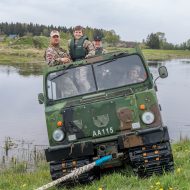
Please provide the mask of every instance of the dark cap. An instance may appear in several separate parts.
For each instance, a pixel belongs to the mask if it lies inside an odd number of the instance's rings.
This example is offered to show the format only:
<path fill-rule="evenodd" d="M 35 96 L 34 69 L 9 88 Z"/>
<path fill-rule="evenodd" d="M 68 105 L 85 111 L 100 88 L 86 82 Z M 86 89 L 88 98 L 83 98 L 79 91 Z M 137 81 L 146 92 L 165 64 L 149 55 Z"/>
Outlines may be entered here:
<path fill-rule="evenodd" d="M 94 40 L 97 41 L 101 41 L 103 39 L 99 36 L 94 36 Z"/>

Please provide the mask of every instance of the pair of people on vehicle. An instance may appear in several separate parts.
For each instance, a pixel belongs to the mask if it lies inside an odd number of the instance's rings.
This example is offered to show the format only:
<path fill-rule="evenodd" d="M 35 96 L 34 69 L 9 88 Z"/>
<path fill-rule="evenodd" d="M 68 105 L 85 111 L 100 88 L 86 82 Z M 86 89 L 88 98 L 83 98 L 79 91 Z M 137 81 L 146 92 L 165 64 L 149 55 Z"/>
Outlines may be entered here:
<path fill-rule="evenodd" d="M 54 30 L 50 33 L 50 45 L 47 49 L 45 53 L 45 59 L 47 63 L 49 66 L 53 66 L 62 64 L 66 64 L 72 61 L 75 61 L 90 57 L 94 55 L 95 55 L 95 48 L 93 44 L 88 39 L 84 34 L 84 29 L 80 26 L 76 26 L 73 31 L 73 35 L 72 40 L 71 38 L 68 42 L 69 55 L 65 50 L 60 47 L 60 35 L 58 31 Z M 69 93 L 70 95 L 74 95 L 82 93 L 89 92 L 89 91 L 91 87 L 89 82 L 87 78 L 88 78 L 87 73 L 87 67 L 80 67 L 78 70 L 77 68 L 73 74 L 73 77 L 67 77 L 66 75 L 61 78 L 60 78 L 55 81 L 56 85 L 56 88 L 60 90 L 60 92 L 58 93 L 60 97 L 67 97 Z M 72 89 L 68 90 L 63 89 L 63 85 L 66 81 L 70 84 L 69 87 L 73 86 L 73 87 Z M 67 80 L 64 80 L 66 76 Z M 74 86 L 78 87 L 76 89 Z M 71 90 L 74 89 L 76 90 Z M 74 83 L 75 80 L 75 84 Z"/>
<path fill-rule="evenodd" d="M 54 30 L 50 33 L 50 45 L 47 49 L 45 53 L 45 59 L 48 65 L 51 66 L 68 63 L 72 61 L 75 61 L 90 57 L 96 54 L 98 55 L 102 53 L 104 53 L 102 48 L 100 46 L 100 39 L 96 39 L 94 40 L 94 44 L 88 40 L 87 36 L 84 35 L 84 31 L 83 27 L 79 26 L 75 26 L 73 30 L 73 36 L 68 42 L 69 55 L 64 49 L 60 47 L 60 35 L 58 31 Z"/>

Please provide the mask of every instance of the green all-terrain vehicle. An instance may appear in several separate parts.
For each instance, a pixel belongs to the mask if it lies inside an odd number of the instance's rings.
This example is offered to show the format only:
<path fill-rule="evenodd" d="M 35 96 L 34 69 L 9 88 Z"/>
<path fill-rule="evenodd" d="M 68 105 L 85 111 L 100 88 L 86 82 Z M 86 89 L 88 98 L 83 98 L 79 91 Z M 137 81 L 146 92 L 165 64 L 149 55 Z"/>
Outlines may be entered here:
<path fill-rule="evenodd" d="M 74 169 L 90 163 L 103 156 L 112 154 L 116 158 L 104 164 L 102 168 L 97 168 L 78 177 L 75 181 L 82 182 L 90 181 L 99 176 L 101 169 L 105 169 L 117 167 L 126 164 L 131 166 L 136 174 L 141 177 L 152 175 L 154 173 L 161 174 L 165 171 L 173 171 L 174 167 L 173 159 L 167 127 L 163 124 L 160 112 L 160 106 L 158 103 L 155 91 L 156 87 L 153 81 L 153 77 L 143 56 L 139 50 L 135 49 L 128 52 L 116 52 L 94 57 L 69 64 L 56 66 L 47 68 L 44 72 L 44 93 L 38 96 L 39 102 L 45 104 L 45 113 L 50 147 L 45 150 L 47 162 L 50 162 L 50 172 L 53 180 L 61 177 L 69 173 Z M 164 78 L 168 76 L 166 68 L 163 66 L 159 68 L 159 77 Z"/>

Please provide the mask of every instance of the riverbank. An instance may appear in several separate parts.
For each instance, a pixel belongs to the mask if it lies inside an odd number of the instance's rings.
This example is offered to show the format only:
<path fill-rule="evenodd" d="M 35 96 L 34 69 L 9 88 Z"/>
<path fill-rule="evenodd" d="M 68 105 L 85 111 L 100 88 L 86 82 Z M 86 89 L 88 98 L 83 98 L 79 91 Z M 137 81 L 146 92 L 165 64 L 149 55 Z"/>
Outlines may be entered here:
<path fill-rule="evenodd" d="M 172 148 L 174 156 L 175 169 L 174 173 L 168 173 L 161 176 L 153 176 L 149 178 L 145 179 L 140 179 L 136 178 L 130 168 L 126 170 L 123 169 L 113 173 L 109 174 L 103 175 L 100 180 L 95 180 L 92 184 L 86 185 L 78 185 L 72 190 L 97 190 L 102 187 L 103 190 L 113 190 L 111 189 L 120 190 L 128 190 L 126 189 L 135 190 L 139 189 L 143 190 L 173 190 L 190 189 L 190 185 L 189 181 L 190 177 L 190 141 L 185 140 L 183 141 L 172 145 Z M 0 190 L 32 190 L 38 187 L 51 181 L 51 178 L 49 172 L 49 168 L 47 163 L 42 163 L 38 165 L 38 169 L 35 172 L 27 173 L 23 167 L 19 166 L 15 168 L 1 172 L 0 173 Z M 51 188 L 51 190 L 56 190 L 56 188 Z M 65 188 L 61 188 L 59 189 L 65 190 Z"/>
<path fill-rule="evenodd" d="M 148 49 L 142 49 L 143 54 L 146 60 L 151 60 L 156 61 L 161 60 L 161 61 L 173 59 L 190 59 L 190 51 L 186 50 L 164 50 Z M 109 50 L 107 51 L 119 51 L 117 50 L 125 51 L 128 49 L 126 48 L 119 48 L 111 47 L 107 49 Z"/>
<path fill-rule="evenodd" d="M 17 49 L 9 47 L 1 47 L 0 50 L 0 64 L 3 65 L 21 63 L 42 63 L 42 65 L 44 61 L 43 56 L 44 50 L 41 50 L 33 48 L 25 48 Z"/>
<path fill-rule="evenodd" d="M 190 51 L 186 50 L 159 50 L 147 49 L 143 49 L 143 53 L 144 55 L 146 60 L 162 60 L 179 59 L 189 59 L 190 57 Z"/>
<path fill-rule="evenodd" d="M 10 65 L 18 63 L 32 63 L 45 64 L 43 56 L 44 54 L 45 49 L 27 48 L 21 47 L 23 48 L 14 48 L 3 46 L 1 47 L 0 48 L 0 64 L 3 65 Z M 146 60 L 162 60 L 175 59 L 179 59 L 190 58 L 190 51 L 186 50 L 157 50 L 147 49 L 143 49 L 142 51 L 144 55 Z M 113 51 L 119 51 L 117 50 L 125 51 L 128 49 L 126 48 L 120 48 L 110 47 L 106 49 L 110 52 Z"/>

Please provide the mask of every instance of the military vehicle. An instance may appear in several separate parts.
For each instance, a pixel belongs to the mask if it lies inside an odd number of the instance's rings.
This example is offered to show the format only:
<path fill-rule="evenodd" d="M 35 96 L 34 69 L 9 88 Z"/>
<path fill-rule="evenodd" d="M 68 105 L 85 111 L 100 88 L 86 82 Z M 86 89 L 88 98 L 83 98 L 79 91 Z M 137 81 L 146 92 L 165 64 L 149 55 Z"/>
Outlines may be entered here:
<path fill-rule="evenodd" d="M 50 146 L 45 151 L 47 161 L 50 162 L 50 172 L 53 180 L 61 177 L 69 173 L 74 169 L 92 162 L 97 159 L 103 156 L 112 154 L 116 158 L 103 165 L 103 167 L 95 169 L 78 177 L 75 181 L 80 183 L 87 182 L 99 177 L 100 171 L 124 165 L 130 165 L 133 169 L 134 173 L 141 177 L 151 176 L 153 173 L 158 174 L 162 174 L 166 171 L 173 171 L 174 167 L 173 158 L 167 126 L 164 125 L 160 113 L 161 107 L 158 103 L 156 95 L 156 84 L 145 60 L 140 50 L 134 49 L 127 52 L 118 52 L 97 56 L 87 59 L 74 62 L 68 64 L 45 68 L 43 81 L 44 87 L 44 93 L 40 93 L 38 96 L 39 103 L 45 103 L 45 112 L 49 142 Z M 163 65 L 158 69 L 160 78 L 164 78 L 168 76 L 167 70 Z"/>

